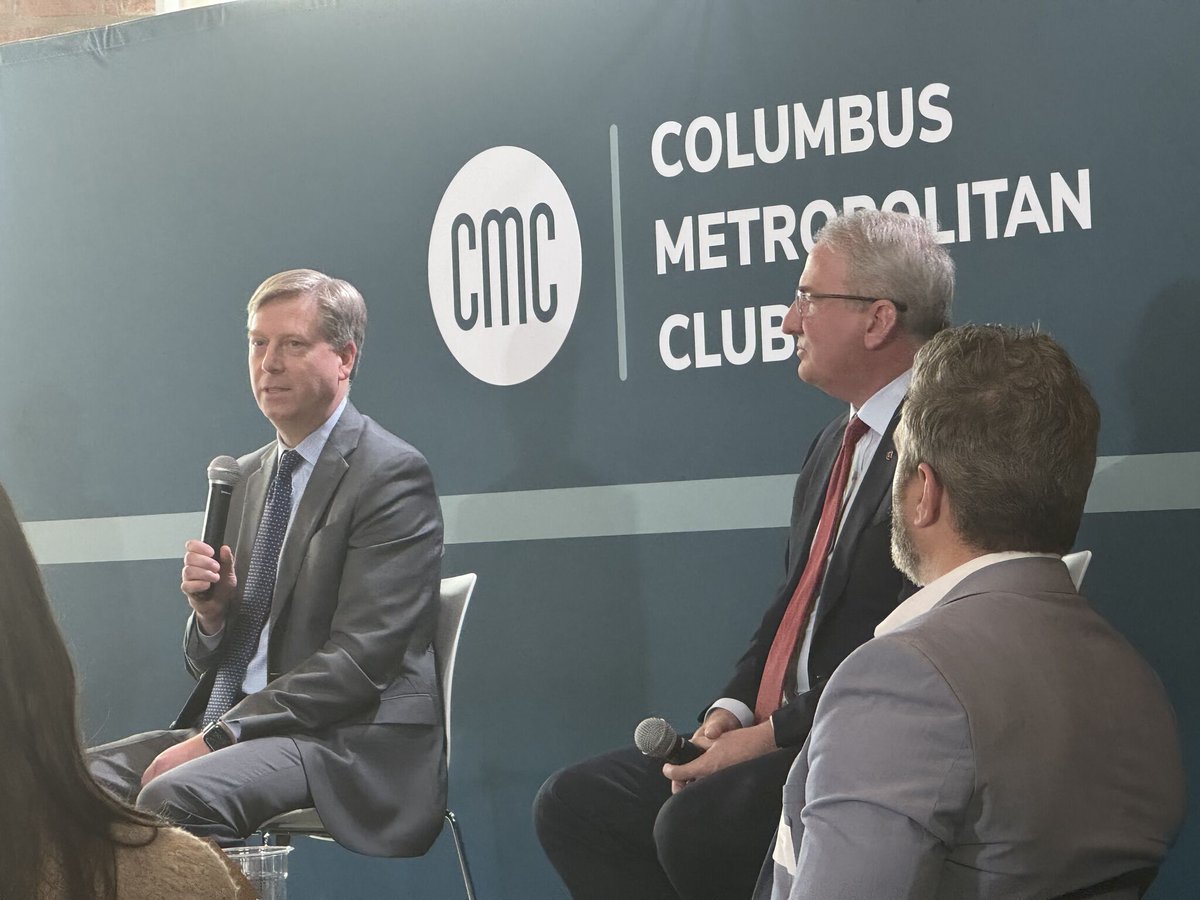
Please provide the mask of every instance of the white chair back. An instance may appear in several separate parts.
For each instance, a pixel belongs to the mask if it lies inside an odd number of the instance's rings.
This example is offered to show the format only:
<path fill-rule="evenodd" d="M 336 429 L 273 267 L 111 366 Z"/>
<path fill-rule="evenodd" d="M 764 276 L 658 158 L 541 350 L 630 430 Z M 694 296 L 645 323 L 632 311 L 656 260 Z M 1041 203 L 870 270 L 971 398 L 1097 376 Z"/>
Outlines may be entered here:
<path fill-rule="evenodd" d="M 444 578 L 440 585 L 436 628 L 433 640 L 439 680 L 442 688 L 445 726 L 447 769 L 449 765 L 451 731 L 451 699 L 457 650 L 466 611 L 477 580 L 475 573 Z M 316 811 L 313 807 L 287 812 L 277 816 L 259 826 L 265 844 L 287 845 L 293 835 L 302 834 L 320 840 L 333 841 Z M 450 826 L 466 894 L 468 900 L 475 900 L 475 893 L 460 827 L 452 811 L 447 808 L 443 815 Z"/>
<path fill-rule="evenodd" d="M 1062 557 L 1064 563 L 1067 567 L 1076 590 L 1080 590 L 1085 575 L 1093 555 L 1091 551 L 1085 550 L 1068 554 Z"/>
<path fill-rule="evenodd" d="M 446 578 L 441 581 L 436 628 L 433 642 L 442 694 L 445 725 L 447 768 L 450 762 L 452 693 L 457 650 L 468 605 L 477 581 L 477 576 L 474 572 Z"/>

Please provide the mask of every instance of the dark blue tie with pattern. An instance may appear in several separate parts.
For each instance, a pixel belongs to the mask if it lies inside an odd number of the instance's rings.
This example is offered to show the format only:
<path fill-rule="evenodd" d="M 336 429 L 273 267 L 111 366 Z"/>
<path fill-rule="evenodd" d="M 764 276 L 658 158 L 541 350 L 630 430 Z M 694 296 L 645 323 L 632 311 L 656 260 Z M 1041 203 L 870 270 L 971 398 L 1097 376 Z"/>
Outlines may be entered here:
<path fill-rule="evenodd" d="M 280 457 L 276 474 L 269 489 L 264 510 L 254 544 L 242 595 L 240 611 L 232 625 L 233 630 L 227 640 L 224 656 L 220 663 L 203 719 L 203 724 L 208 725 L 222 716 L 232 707 L 239 694 L 248 664 L 257 648 L 263 626 L 270 610 L 281 548 L 290 517 L 292 472 L 302 459 L 296 450 L 286 450 Z"/>

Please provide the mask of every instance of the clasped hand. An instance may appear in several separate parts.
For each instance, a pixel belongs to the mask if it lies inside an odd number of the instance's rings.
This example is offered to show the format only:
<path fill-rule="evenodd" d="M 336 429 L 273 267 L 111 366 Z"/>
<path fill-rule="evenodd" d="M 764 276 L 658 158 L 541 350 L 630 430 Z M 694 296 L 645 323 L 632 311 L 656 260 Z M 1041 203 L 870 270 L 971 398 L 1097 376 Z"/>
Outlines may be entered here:
<path fill-rule="evenodd" d="M 773 728 L 770 721 L 744 728 L 733 713 L 720 707 L 712 710 L 690 740 L 706 751 L 694 761 L 683 765 L 664 764 L 663 775 L 672 781 L 672 793 L 676 793 L 691 782 L 738 763 L 764 755 L 776 749 Z"/>

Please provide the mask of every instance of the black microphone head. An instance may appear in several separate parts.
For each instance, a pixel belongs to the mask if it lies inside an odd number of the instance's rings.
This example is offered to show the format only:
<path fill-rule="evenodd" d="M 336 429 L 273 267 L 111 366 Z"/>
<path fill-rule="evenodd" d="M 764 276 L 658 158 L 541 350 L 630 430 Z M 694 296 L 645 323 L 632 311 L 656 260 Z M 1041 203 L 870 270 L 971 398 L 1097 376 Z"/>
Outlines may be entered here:
<path fill-rule="evenodd" d="M 207 472 L 209 482 L 231 486 L 236 486 L 241 478 L 241 471 L 236 459 L 230 456 L 224 455 L 216 457 L 209 465 Z"/>
<path fill-rule="evenodd" d="M 658 759 L 664 759 L 670 752 L 678 740 L 678 735 L 671 725 L 661 718 L 653 717 L 644 720 L 635 728 L 634 739 L 635 745 L 644 755 Z"/>

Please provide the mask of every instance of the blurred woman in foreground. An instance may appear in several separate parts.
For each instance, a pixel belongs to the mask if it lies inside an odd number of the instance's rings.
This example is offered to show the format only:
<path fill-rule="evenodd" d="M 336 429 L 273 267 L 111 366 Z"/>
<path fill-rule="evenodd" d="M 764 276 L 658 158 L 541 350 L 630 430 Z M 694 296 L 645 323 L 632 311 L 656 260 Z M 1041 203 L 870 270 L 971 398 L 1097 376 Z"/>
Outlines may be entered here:
<path fill-rule="evenodd" d="M 237 889 L 218 851 L 196 838 L 113 799 L 93 781 L 85 765 L 76 714 L 76 687 L 72 663 L 51 611 L 41 575 L 7 494 L 0 486 L 0 810 L 0 900 L 92 900 L 160 900 L 171 897 L 224 900 L 237 897 Z"/>

